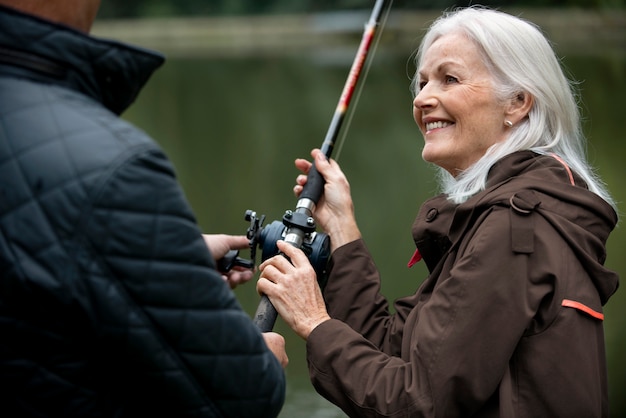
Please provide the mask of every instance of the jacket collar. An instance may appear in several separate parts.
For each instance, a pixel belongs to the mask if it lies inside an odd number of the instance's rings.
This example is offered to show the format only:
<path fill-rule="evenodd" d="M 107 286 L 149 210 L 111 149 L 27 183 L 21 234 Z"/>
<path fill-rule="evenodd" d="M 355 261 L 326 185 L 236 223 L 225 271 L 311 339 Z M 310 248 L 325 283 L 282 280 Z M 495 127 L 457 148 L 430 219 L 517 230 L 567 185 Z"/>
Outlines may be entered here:
<path fill-rule="evenodd" d="M 164 63 L 164 56 L 154 52 L 113 41 L 95 38 L 68 27 L 44 20 L 0 5 L 0 74 L 32 79 L 41 82 L 54 84 L 78 91 L 98 101 L 113 112 L 119 115 L 134 101 L 141 89 L 155 70 Z"/>

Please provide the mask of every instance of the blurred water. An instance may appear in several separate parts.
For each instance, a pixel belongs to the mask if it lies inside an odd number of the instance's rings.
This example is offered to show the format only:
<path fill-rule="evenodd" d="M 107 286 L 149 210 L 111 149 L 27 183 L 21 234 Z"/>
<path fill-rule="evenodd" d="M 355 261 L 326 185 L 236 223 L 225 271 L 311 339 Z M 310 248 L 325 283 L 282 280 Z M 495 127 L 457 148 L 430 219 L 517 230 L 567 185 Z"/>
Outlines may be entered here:
<path fill-rule="evenodd" d="M 308 157 L 309 150 L 321 145 L 348 72 L 352 56 L 322 57 L 303 54 L 291 57 L 210 59 L 206 58 L 170 60 L 154 77 L 125 117 L 144 129 L 162 145 L 175 164 L 180 180 L 205 232 L 244 234 L 248 225 L 244 220 L 245 209 L 253 209 L 268 216 L 266 224 L 281 217 L 285 210 L 294 208 L 295 199 L 291 191 L 297 174 L 292 161 L 297 157 Z M 412 119 L 408 74 L 414 70 L 407 60 L 411 51 L 376 56 L 357 107 L 339 162 L 351 182 L 357 216 L 364 236 L 383 275 L 382 291 L 391 300 L 415 291 L 427 272 L 422 265 L 407 271 L 406 264 L 414 249 L 409 228 L 421 202 L 436 192 L 432 169 L 420 159 L 422 139 Z M 593 162 L 620 204 L 626 199 L 626 191 L 621 184 L 626 175 L 623 161 L 626 147 L 621 128 L 624 118 L 623 98 L 626 94 L 624 53 L 599 56 L 565 56 L 564 63 L 581 85 L 586 132 L 590 139 L 589 151 Z M 303 342 L 278 319 L 276 329 L 286 337 L 289 357 L 287 401 L 281 417 L 342 417 L 343 413 L 316 394 L 308 379 Z M 613 416 L 622 416 L 626 411 L 626 402 L 622 396 L 626 374 L 622 353 L 626 350 L 626 336 L 622 331 L 626 325 L 626 294 L 622 289 L 609 303 L 605 310 Z M 608 265 L 625 275 L 626 263 L 621 250 L 626 244 L 626 231 L 619 227 L 609 241 Z M 236 291 L 244 309 L 253 315 L 259 300 L 251 284 Z"/>

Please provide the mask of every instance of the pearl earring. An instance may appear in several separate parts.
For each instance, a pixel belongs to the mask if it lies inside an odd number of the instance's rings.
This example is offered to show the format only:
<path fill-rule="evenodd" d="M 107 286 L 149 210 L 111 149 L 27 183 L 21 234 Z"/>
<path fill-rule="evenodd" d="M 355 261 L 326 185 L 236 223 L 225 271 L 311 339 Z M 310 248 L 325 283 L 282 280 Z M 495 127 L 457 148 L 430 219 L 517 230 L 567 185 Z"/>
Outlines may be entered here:
<path fill-rule="evenodd" d="M 506 126 L 510 128 L 513 127 L 513 123 L 511 121 L 507 120 L 505 120 L 504 123 Z"/>

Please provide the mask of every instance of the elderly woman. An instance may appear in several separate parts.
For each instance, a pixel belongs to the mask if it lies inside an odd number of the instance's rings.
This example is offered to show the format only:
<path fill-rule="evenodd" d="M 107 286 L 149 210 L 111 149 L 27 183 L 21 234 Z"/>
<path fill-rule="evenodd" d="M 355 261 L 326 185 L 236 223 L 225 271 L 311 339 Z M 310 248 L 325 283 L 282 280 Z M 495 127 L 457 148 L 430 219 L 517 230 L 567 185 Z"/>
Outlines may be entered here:
<path fill-rule="evenodd" d="M 330 274 L 323 296 L 307 258 L 301 251 L 280 241 L 279 249 L 292 260 L 278 256 L 263 262 L 257 289 L 267 295 L 288 325 L 305 340 L 311 379 L 318 392 L 354 417 L 600 417 L 609 414 L 602 307 L 618 287 L 618 275 L 604 267 L 606 240 L 618 220 L 611 197 L 586 162 L 576 100 L 548 42 L 535 26 L 505 13 L 474 7 L 447 13 L 431 25 L 419 49 L 414 84 L 414 118 L 424 138 L 423 159 L 441 168 L 443 193 L 423 203 L 412 229 L 417 250 L 411 264 L 423 259 L 431 273 L 415 294 L 396 301 L 394 315 L 380 292 L 380 277 L 361 237 L 355 218 L 348 181 L 335 161 L 327 161 L 319 150 L 312 151 L 315 165 L 326 181 L 324 195 L 314 212 L 318 222 L 332 239 Z M 295 165 L 306 174 L 312 164 L 298 159 Z M 294 191 L 299 194 L 307 178 L 300 174 Z"/>

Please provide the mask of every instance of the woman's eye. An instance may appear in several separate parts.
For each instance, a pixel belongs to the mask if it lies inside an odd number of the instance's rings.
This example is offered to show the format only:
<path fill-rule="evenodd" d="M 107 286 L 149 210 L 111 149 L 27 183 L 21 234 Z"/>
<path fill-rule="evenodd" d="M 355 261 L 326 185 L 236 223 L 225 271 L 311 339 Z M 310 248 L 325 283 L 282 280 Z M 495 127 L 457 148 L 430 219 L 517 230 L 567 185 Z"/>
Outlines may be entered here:
<path fill-rule="evenodd" d="M 427 83 L 424 81 L 420 81 L 418 84 L 418 89 L 421 90 L 425 87 Z"/>
<path fill-rule="evenodd" d="M 448 75 L 448 76 L 445 77 L 445 80 L 446 84 L 450 84 L 457 83 L 458 81 L 458 79 L 456 77 Z"/>

